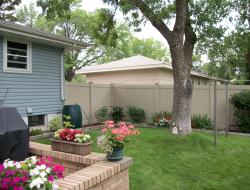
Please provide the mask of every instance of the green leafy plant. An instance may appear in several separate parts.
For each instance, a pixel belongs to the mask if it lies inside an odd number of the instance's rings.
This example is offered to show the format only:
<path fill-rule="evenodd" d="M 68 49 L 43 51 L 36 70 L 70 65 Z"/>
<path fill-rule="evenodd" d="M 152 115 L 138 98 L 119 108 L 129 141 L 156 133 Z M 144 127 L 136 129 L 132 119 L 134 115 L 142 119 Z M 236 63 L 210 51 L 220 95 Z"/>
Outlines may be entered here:
<path fill-rule="evenodd" d="M 129 106 L 128 109 L 127 113 L 128 113 L 129 118 L 135 123 L 143 122 L 144 121 L 146 116 L 145 111 L 141 108 L 139 108 L 135 106 Z"/>
<path fill-rule="evenodd" d="M 250 132 L 250 90 L 244 90 L 246 91 L 242 91 L 231 96 L 231 102 L 236 109 L 234 113 L 235 119 L 236 117 L 236 122 L 239 126 L 241 128 L 242 132 Z"/>
<path fill-rule="evenodd" d="M 213 129 L 213 125 L 211 119 L 205 114 L 203 115 L 193 115 L 192 118 L 192 128 L 205 129 Z"/>
<path fill-rule="evenodd" d="M 33 129 L 31 128 L 30 132 L 30 136 L 35 136 L 40 135 L 45 133 L 40 129 Z"/>
<path fill-rule="evenodd" d="M 171 120 L 172 118 L 172 113 L 167 111 L 162 111 L 164 112 L 157 112 L 154 114 L 153 115 L 151 118 L 151 122 L 156 123 L 158 123 L 160 119 L 166 118 L 164 119 Z"/>
<path fill-rule="evenodd" d="M 49 126 L 49 130 L 53 132 L 54 132 L 62 128 L 63 128 L 63 126 L 62 119 L 59 117 L 54 117 L 51 121 L 50 119 Z"/>
<path fill-rule="evenodd" d="M 103 122 L 109 119 L 109 109 L 105 106 L 103 107 L 102 107 L 95 112 L 95 118 L 96 118 L 98 122 Z"/>
<path fill-rule="evenodd" d="M 124 116 L 124 112 L 122 107 L 118 106 L 113 106 L 112 108 L 111 106 L 111 111 L 110 115 L 113 121 L 118 122 L 116 121 L 120 121 L 122 120 Z"/>
<path fill-rule="evenodd" d="M 66 128 L 73 128 L 74 126 L 71 122 L 71 116 L 67 115 L 63 115 L 64 120 L 63 123 L 63 127 Z"/>

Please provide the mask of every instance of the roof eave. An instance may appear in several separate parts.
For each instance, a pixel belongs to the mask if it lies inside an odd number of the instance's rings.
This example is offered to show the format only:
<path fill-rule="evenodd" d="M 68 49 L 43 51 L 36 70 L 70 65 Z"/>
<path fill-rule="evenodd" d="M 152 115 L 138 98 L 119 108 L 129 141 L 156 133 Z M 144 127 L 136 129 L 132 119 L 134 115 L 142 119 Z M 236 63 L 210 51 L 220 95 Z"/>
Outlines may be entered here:
<path fill-rule="evenodd" d="M 81 71 L 77 71 L 76 74 L 84 74 L 84 75 L 97 73 L 106 72 L 124 71 L 129 70 L 133 70 L 146 69 L 157 68 L 161 68 L 165 69 L 172 70 L 169 65 L 165 64 L 154 65 L 150 64 L 152 65 L 137 66 L 129 67 L 123 68 L 125 67 L 115 68 L 108 68 L 96 70 Z M 191 74 L 191 75 L 199 77 L 204 78 L 215 80 L 215 78 L 211 77 L 196 73 L 197 72 L 192 71 Z"/>
<path fill-rule="evenodd" d="M 77 49 L 81 49 L 87 46 L 86 45 L 86 44 L 82 42 L 74 40 L 69 39 L 64 37 L 56 36 L 56 35 L 45 32 L 40 31 L 38 30 L 27 28 L 24 26 L 8 22 L 4 21 L 0 21 L 0 31 L 9 35 L 14 34 L 14 35 L 23 36 L 28 38 L 40 40 L 42 41 L 55 43 L 56 45 L 64 48 L 65 49 L 73 49 L 71 48 Z"/>

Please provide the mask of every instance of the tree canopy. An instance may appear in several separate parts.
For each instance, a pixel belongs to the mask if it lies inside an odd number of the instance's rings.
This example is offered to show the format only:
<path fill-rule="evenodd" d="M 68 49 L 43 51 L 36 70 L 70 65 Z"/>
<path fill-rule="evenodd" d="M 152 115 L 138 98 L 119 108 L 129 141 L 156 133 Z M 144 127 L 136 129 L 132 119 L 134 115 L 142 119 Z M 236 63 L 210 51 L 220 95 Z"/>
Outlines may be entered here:
<path fill-rule="evenodd" d="M 1 0 L 0 3 L 0 19 L 8 21 L 15 21 L 16 19 L 14 14 L 17 4 L 18 6 L 21 2 L 21 0 Z"/>
<path fill-rule="evenodd" d="M 163 61 L 167 61 L 169 56 L 166 48 L 159 42 L 152 39 L 139 39 L 133 36 L 126 24 L 116 24 L 112 16 L 112 12 L 106 9 L 99 9 L 94 12 L 88 13 L 79 6 L 80 0 L 69 0 L 61 2 L 63 0 L 39 0 L 38 5 L 43 9 L 43 14 L 37 14 L 35 4 L 31 4 L 28 6 L 24 6 L 17 11 L 17 17 L 18 21 L 28 26 L 41 29 L 50 32 L 84 42 L 87 46 L 80 51 L 75 51 L 65 52 L 65 76 L 66 80 L 71 81 L 75 75 L 75 71 L 93 63 L 104 63 L 113 60 L 115 60 L 134 55 L 139 54 Z"/>
<path fill-rule="evenodd" d="M 228 14 L 230 11 L 230 0 L 198 0 L 200 1 L 192 0 L 153 0 L 155 1 L 147 0 L 103 0 L 103 2 L 113 6 L 115 11 L 118 7 L 128 19 L 133 26 L 139 30 L 141 25 L 147 21 L 149 21 L 162 35 L 165 38 L 169 45 L 172 60 L 174 83 L 173 110 L 173 118 L 180 134 L 187 134 L 191 132 L 191 113 L 192 91 L 191 73 L 192 67 L 192 61 L 194 49 L 196 42 L 208 38 L 214 38 L 222 33 L 223 29 L 219 24 Z M 171 23 L 174 23 L 172 28 Z"/>

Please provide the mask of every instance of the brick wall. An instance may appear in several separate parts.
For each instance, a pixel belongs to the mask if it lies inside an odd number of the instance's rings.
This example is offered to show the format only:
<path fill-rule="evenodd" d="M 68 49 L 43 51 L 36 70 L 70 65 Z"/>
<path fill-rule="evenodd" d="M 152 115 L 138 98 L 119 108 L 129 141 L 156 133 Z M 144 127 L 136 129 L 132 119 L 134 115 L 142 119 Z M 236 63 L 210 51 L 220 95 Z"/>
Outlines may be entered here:
<path fill-rule="evenodd" d="M 57 181 L 58 186 L 59 184 L 60 189 L 66 190 L 129 190 L 129 181 L 128 168 L 132 163 L 132 159 L 127 157 L 120 161 L 116 162 L 108 162 L 104 154 L 95 153 L 93 152 L 89 154 L 84 156 L 67 153 L 52 150 L 50 145 L 46 145 L 33 142 L 30 142 L 30 153 L 35 155 L 42 156 L 51 156 L 55 162 L 60 164 L 65 167 L 65 178 Z"/>

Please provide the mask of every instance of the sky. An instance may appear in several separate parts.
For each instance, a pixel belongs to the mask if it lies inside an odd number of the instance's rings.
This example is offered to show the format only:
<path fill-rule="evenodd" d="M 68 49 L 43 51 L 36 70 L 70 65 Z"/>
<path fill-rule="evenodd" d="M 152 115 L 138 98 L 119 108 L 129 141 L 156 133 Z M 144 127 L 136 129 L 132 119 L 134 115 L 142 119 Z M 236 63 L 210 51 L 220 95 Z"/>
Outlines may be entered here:
<path fill-rule="evenodd" d="M 147 22 L 145 26 L 142 26 L 142 31 L 140 32 L 134 32 L 133 35 L 139 38 L 153 38 L 161 42 L 167 47 L 168 47 L 168 43 L 167 42 L 157 30 L 152 26 L 150 22 Z M 102 1 L 103 0 L 82 0 L 82 2 L 81 4 L 83 9 L 90 12 L 94 11 L 95 9 L 107 7 Z M 32 2 L 36 3 L 36 0 L 22 0 L 21 4 L 18 6 L 28 5 Z M 123 22 L 121 21 L 125 21 L 123 16 L 121 15 L 123 14 L 119 11 L 116 17 L 118 21 Z"/>

